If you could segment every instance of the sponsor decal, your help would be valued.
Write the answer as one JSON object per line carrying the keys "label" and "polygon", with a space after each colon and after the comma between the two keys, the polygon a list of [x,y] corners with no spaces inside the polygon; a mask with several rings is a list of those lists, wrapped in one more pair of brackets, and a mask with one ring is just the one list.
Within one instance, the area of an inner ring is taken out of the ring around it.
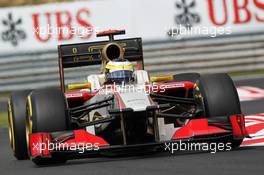
{"label": "sponsor decal", "polygon": [[20,18],[14,19],[13,14],[9,12],[6,19],[2,19],[2,24],[5,29],[1,34],[2,40],[5,42],[10,42],[13,46],[17,46],[20,40],[24,40],[26,39],[26,35],[25,31],[19,28],[22,23],[22,19]]}
{"label": "sponsor decal", "polygon": [[66,98],[82,97],[84,95],[81,93],[67,93],[65,94]]}
{"label": "sponsor decal", "polygon": [[175,16],[175,20],[176,24],[186,26],[184,27],[188,28],[192,27],[195,23],[196,24],[200,23],[201,19],[200,15],[197,13],[191,11],[196,7],[196,2],[197,1],[193,0],[189,2],[188,0],[179,0],[181,1],[177,1],[175,5],[177,10],[177,12],[181,12]]}
{"label": "sponsor decal", "polygon": [[[32,23],[34,30],[34,34],[35,38],[38,42],[45,43],[50,41],[53,39],[55,39],[59,41],[69,41],[75,39],[75,38],[87,40],[90,38],[93,33],[93,28],[89,21],[86,19],[90,16],[90,12],[88,8],[79,8],[76,13],[71,12],[73,11],[67,10],[47,11],[43,13],[36,12],[31,15],[32,17]],[[52,21],[56,21],[53,24]],[[44,23],[45,25],[42,24]]]}
{"label": "sponsor decal", "polygon": [[243,86],[239,86],[241,87],[237,87],[237,91],[240,99],[240,101],[250,101],[264,99],[264,89],[262,89],[257,87]]}
{"label": "sponsor decal", "polygon": [[175,83],[177,84],[175,84],[174,82],[173,84],[169,84],[161,85],[161,88],[164,89],[168,89],[173,88],[171,89],[175,88],[179,88],[184,87],[184,84]]}
{"label": "sponsor decal", "polygon": [[[264,24],[264,4],[263,0],[206,0],[202,1],[194,0],[156,0],[154,4],[147,0],[128,0],[134,6],[129,6],[121,0],[111,0],[107,1],[97,1],[81,2],[83,1],[55,4],[47,4],[35,6],[28,6],[4,8],[0,9],[0,53],[17,53],[30,51],[41,51],[55,49],[58,44],[63,44],[83,42],[87,42],[95,39],[95,32],[110,29],[126,29],[127,33],[127,37],[137,37],[140,30],[140,36],[145,41],[166,40],[179,35],[184,38],[195,37],[204,37],[228,34],[236,34],[262,31]],[[145,8],[151,4],[151,8]],[[167,37],[170,31],[170,38]],[[137,13],[132,12],[137,11]]]}
{"label": "sponsor decal", "polygon": [[[246,25],[253,22],[259,23],[263,23],[264,22],[263,13],[262,13],[264,9],[264,4],[262,0],[251,0],[253,1],[245,0],[233,0],[233,3],[228,0],[208,0],[208,6],[209,18],[213,25],[220,26],[222,26],[230,24],[239,25]],[[253,24],[252,27],[254,26]]]}
{"label": "sponsor decal", "polygon": [[245,138],[242,144],[242,146],[264,146],[264,114],[257,114],[253,115],[247,116],[246,115],[245,120],[246,129],[248,133],[251,138]]}

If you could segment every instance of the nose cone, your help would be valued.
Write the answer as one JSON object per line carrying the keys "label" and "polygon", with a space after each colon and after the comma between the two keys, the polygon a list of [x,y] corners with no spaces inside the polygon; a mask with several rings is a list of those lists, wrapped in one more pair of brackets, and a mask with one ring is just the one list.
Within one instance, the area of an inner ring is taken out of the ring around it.
{"label": "nose cone", "polygon": [[151,105],[150,100],[147,94],[143,92],[126,92],[124,93],[120,93],[120,96],[125,105],[126,108],[131,108],[135,111],[142,111],[146,110],[147,106],[149,106]]}

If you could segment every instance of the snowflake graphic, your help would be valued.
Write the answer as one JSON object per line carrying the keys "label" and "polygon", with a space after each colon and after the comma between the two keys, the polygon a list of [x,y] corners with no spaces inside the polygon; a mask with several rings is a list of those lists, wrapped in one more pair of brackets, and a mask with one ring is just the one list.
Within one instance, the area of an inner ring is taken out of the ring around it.
{"label": "snowflake graphic", "polygon": [[192,13],[191,10],[192,9],[196,6],[196,2],[197,1],[193,0],[189,3],[188,4],[186,0],[181,0],[176,2],[176,8],[182,12],[178,15],[176,15],[175,20],[177,24],[185,26],[187,28],[191,28],[193,25],[194,24],[200,23],[200,16],[196,13]]}
{"label": "snowflake graphic", "polygon": [[3,41],[12,42],[10,43],[14,46],[17,46],[19,40],[23,40],[26,39],[26,34],[23,30],[19,29],[18,30],[18,25],[22,24],[22,19],[20,18],[16,20],[14,20],[12,15],[10,12],[7,19],[2,20],[2,24],[9,29],[3,31],[1,35],[2,35],[2,39]]}

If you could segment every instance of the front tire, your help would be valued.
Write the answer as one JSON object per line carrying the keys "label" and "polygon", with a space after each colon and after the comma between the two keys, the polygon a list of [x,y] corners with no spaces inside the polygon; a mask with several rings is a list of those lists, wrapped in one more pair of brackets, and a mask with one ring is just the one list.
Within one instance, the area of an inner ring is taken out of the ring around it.
{"label": "front tire", "polygon": [[[27,137],[31,133],[39,133],[41,132],[46,133],[60,131],[64,131],[69,129],[69,116],[67,110],[67,103],[64,94],[58,89],[43,89],[34,91],[28,96],[27,105],[28,112],[27,119]],[[38,165],[44,165],[58,163],[63,163],[67,160],[63,158],[46,158],[36,157],[32,161]],[[27,140],[29,141],[29,138]]]}
{"label": "front tire", "polygon": [[27,149],[26,136],[26,103],[27,95],[31,92],[28,90],[24,90],[26,91],[20,91],[12,92],[11,95],[10,99],[8,103],[8,114],[9,132],[10,144],[15,157],[19,160],[25,160],[29,158]]}
{"label": "front tire", "polygon": [[199,73],[180,73],[182,74],[177,74],[173,75],[173,82],[177,82],[188,81],[193,83],[197,83],[195,82],[199,79],[200,75]]}
{"label": "front tire", "polygon": [[[223,73],[218,73],[220,74],[201,75],[195,86],[195,98],[199,100],[202,104],[204,109],[204,113],[207,118],[218,116],[230,116],[238,114],[241,114],[241,110],[239,98],[234,84],[232,80],[228,75]],[[232,148],[236,148],[239,147],[243,140],[244,139],[241,139],[237,140],[231,140]],[[230,122],[228,119],[226,122]]]}

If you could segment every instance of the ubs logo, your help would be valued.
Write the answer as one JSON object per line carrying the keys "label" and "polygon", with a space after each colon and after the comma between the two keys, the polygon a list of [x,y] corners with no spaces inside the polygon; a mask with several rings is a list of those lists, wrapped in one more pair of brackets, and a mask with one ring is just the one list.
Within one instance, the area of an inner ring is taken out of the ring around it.
{"label": "ubs logo", "polygon": [[191,28],[194,24],[196,24],[200,23],[201,19],[201,17],[196,13],[191,11],[196,7],[196,1],[194,0],[188,1],[190,0],[178,0],[175,5],[178,13],[175,17],[175,20],[176,24],[181,25],[182,25],[187,28]]}
{"label": "ubs logo", "polygon": [[23,24],[22,23],[22,19],[20,18],[16,20],[13,19],[13,15],[10,13],[9,12],[7,19],[3,19],[2,22],[3,26],[7,29],[1,33],[1,37],[3,41],[8,42],[12,42],[10,43],[14,46],[17,46],[20,39],[21,40],[25,40],[26,38],[26,34],[23,30],[19,29],[19,25]]}

